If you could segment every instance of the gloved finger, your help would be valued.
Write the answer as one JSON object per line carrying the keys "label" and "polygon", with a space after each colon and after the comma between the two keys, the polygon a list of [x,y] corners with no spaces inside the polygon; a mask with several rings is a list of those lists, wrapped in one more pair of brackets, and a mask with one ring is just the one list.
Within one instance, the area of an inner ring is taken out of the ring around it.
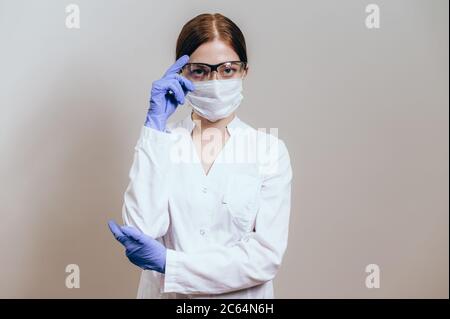
{"label": "gloved finger", "polygon": [[174,79],[178,81],[183,90],[184,95],[188,95],[186,94],[190,91],[194,91],[195,89],[194,83],[183,76],[179,74],[173,74],[165,78],[165,80],[170,79]]}
{"label": "gloved finger", "polygon": [[113,220],[109,220],[108,223],[108,225],[115,238],[124,245],[127,240],[127,238],[125,234],[122,231],[119,225]]}
{"label": "gloved finger", "polygon": [[173,79],[168,83],[168,87],[174,94],[174,96],[176,100],[179,104],[184,104],[185,99],[185,95],[183,90],[179,82],[175,79]]}
{"label": "gloved finger", "polygon": [[121,229],[123,233],[123,234],[136,241],[140,241],[143,234],[136,228],[131,226],[122,226]]}
{"label": "gloved finger", "polygon": [[193,91],[195,90],[195,86],[194,86],[193,82],[182,76],[183,75],[176,74],[175,76],[178,81],[179,81],[185,92],[187,94],[186,90],[187,91]]}
{"label": "gloved finger", "polygon": [[164,77],[165,77],[171,74],[176,73],[181,70],[184,65],[189,61],[189,56],[187,55],[183,55],[168,69],[164,75]]}
{"label": "gloved finger", "polygon": [[124,235],[120,228],[120,226],[113,220],[109,220],[108,223],[108,225],[115,238],[119,237]]}

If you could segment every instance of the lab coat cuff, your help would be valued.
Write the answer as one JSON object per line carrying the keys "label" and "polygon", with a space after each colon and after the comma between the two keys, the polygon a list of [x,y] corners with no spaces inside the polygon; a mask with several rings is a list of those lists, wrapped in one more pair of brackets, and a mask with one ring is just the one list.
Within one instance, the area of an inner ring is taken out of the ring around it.
{"label": "lab coat cuff", "polygon": [[175,292],[179,292],[184,289],[179,277],[180,257],[180,253],[176,251],[171,249],[167,249],[166,254],[166,260],[165,273],[163,281],[164,281],[161,287],[161,292],[164,293]]}

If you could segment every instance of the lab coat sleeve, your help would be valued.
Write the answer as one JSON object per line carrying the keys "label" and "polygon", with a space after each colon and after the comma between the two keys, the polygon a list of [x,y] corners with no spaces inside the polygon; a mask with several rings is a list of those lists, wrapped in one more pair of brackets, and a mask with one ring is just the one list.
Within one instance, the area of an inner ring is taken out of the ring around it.
{"label": "lab coat sleeve", "polygon": [[122,209],[122,216],[124,224],[135,227],[144,233],[154,238],[162,237],[167,231],[169,224],[168,201],[168,195],[167,174],[170,165],[169,156],[169,148],[171,144],[171,138],[169,133],[157,131],[157,130],[143,126],[137,143],[134,149],[134,156],[132,165],[129,174],[129,183],[124,195],[124,201]]}
{"label": "lab coat sleeve", "polygon": [[218,245],[210,246],[205,250],[193,252],[184,252],[168,249],[167,252],[163,291],[187,294],[219,294],[244,289],[264,283],[274,278],[281,264],[284,253],[287,246],[290,209],[290,200],[292,173],[289,155],[283,142],[279,140],[279,152],[269,163],[265,172],[261,189],[260,207],[256,219],[254,231],[246,234],[243,240],[239,241],[232,246],[224,246]]}

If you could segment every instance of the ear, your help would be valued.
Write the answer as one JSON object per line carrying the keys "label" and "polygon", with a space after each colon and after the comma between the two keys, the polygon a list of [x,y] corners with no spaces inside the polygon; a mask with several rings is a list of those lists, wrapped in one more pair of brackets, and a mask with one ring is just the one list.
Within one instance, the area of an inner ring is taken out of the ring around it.
{"label": "ear", "polygon": [[247,75],[249,70],[249,65],[248,62],[244,71],[244,75],[243,77],[244,79]]}

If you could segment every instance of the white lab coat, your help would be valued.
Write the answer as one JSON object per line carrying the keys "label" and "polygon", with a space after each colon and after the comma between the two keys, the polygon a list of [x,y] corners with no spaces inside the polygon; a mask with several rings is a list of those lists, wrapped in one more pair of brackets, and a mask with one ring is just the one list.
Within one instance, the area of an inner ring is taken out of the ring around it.
{"label": "white lab coat", "polygon": [[143,126],[135,149],[133,162],[129,175],[130,181],[125,193],[122,215],[125,224],[136,227],[143,232],[162,242],[167,247],[166,268],[165,274],[147,270],[142,271],[137,298],[274,298],[272,281],[281,265],[283,255],[287,247],[292,173],[289,155],[283,141],[272,135],[252,128],[236,116],[227,126],[230,137],[214,162],[207,176],[204,171],[190,134],[196,124],[189,114],[184,120],[170,126],[165,133]]}

